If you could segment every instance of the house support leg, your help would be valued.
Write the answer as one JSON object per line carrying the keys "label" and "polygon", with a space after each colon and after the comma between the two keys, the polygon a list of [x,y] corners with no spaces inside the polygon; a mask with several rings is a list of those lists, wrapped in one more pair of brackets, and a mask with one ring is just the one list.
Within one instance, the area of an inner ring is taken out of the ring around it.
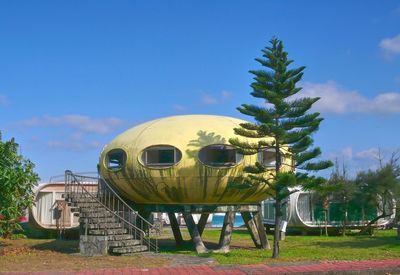
{"label": "house support leg", "polygon": [[230,245],[235,217],[235,212],[231,211],[230,211],[225,214],[224,222],[221,233],[219,243],[219,249],[214,252],[221,253],[228,253],[230,250]]}
{"label": "house support leg", "polygon": [[254,243],[257,248],[261,248],[261,242],[257,226],[256,225],[254,219],[251,214],[250,212],[242,212],[241,215],[246,226],[249,232]]}
{"label": "house support leg", "polygon": [[177,246],[179,246],[183,244],[183,240],[181,232],[179,226],[178,222],[174,213],[172,212],[168,212],[168,216],[170,221],[170,223],[174,237],[175,241]]}
{"label": "house support leg", "polygon": [[261,210],[259,207],[259,211],[255,212],[253,212],[253,218],[257,229],[261,244],[261,248],[264,249],[269,249],[271,248],[267,238],[267,236],[264,225],[263,226]]}
{"label": "house support leg", "polygon": [[207,223],[207,222],[209,215],[208,213],[203,213],[202,215],[201,213],[200,221],[199,219],[198,225],[197,225],[200,236],[201,236]]}
{"label": "house support leg", "polygon": [[183,213],[183,216],[188,229],[192,240],[195,246],[195,248],[198,254],[205,253],[209,252],[208,251],[203,242],[201,236],[199,232],[198,227],[194,221],[192,214],[188,213]]}

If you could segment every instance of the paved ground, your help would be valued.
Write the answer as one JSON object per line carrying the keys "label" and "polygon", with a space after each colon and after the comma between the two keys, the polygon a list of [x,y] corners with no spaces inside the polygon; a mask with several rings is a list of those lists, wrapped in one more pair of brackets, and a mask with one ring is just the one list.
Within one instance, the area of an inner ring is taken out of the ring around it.
{"label": "paved ground", "polygon": [[[330,261],[320,262],[284,263],[251,265],[231,266],[217,266],[209,265],[205,262],[199,262],[200,265],[188,266],[178,266],[166,268],[138,269],[112,269],[78,272],[74,274],[90,275],[92,274],[117,275],[133,274],[148,275],[159,275],[170,274],[174,275],[189,274],[219,274],[240,275],[273,274],[287,274],[291,273],[304,274],[388,274],[386,275],[400,274],[400,259],[390,259],[388,260],[364,261]],[[39,275],[50,274],[46,272],[29,273]],[[51,274],[72,274],[69,272],[55,273],[53,271]]]}

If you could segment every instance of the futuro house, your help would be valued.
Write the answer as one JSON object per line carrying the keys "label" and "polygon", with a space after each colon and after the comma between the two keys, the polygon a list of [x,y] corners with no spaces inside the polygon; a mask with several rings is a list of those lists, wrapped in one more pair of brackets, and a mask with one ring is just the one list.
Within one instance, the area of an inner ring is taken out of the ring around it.
{"label": "futuro house", "polygon": [[[322,203],[314,200],[312,191],[301,191],[291,194],[287,200],[283,210],[283,219],[287,221],[289,229],[304,231],[315,231],[325,226],[331,230],[334,230],[343,226],[343,207],[342,203],[333,201],[329,203],[327,210],[327,219],[325,222],[325,215],[322,207]],[[348,208],[347,227],[356,229],[364,226],[370,221],[380,215],[382,211],[365,203],[363,207],[356,198],[349,202]],[[275,211],[274,206],[275,201],[271,199],[268,199],[262,202],[263,222],[268,226],[274,226]],[[392,209],[393,215],[378,220],[374,227],[383,227],[391,223],[395,217],[395,211]]]}
{"label": "futuro house", "polygon": [[[143,205],[220,205],[257,204],[266,199],[265,186],[240,186],[240,179],[243,174],[243,169],[246,165],[254,164],[257,160],[267,166],[273,167],[275,163],[274,152],[267,148],[257,154],[249,156],[240,155],[229,143],[230,138],[237,137],[233,129],[245,121],[231,117],[207,115],[185,115],[158,119],[139,125],[128,130],[118,136],[107,145],[102,151],[99,162],[99,168],[101,176],[112,185],[129,200],[136,204]],[[282,159],[282,162],[290,164],[291,159]]]}

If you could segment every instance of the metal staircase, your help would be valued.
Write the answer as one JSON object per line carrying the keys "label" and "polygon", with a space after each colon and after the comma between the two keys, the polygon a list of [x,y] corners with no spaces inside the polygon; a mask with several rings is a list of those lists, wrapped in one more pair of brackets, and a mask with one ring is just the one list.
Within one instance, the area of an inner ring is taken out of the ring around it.
{"label": "metal staircase", "polygon": [[136,211],[131,208],[114,190],[103,178],[77,175],[68,170],[65,173],[65,199],[71,206],[71,210],[75,215],[79,215],[80,231],[81,235],[94,237],[99,236],[105,241],[107,253],[121,255],[147,251],[158,252],[158,245],[156,228]]}

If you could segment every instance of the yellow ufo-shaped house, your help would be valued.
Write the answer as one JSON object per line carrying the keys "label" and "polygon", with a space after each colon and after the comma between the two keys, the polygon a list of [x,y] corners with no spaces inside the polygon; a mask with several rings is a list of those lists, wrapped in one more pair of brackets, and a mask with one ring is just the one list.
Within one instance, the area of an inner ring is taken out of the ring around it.
{"label": "yellow ufo-shaped house", "polygon": [[243,168],[258,161],[266,165],[274,166],[274,154],[268,149],[251,156],[239,154],[229,143],[230,138],[237,137],[233,129],[245,121],[230,117],[206,115],[186,115],[162,118],[145,123],[132,128],[119,135],[106,146],[101,154],[99,166],[101,176],[115,187],[128,199],[137,204],[150,205],[222,205],[255,204],[267,198],[265,185],[244,186],[240,180],[243,175]]}

